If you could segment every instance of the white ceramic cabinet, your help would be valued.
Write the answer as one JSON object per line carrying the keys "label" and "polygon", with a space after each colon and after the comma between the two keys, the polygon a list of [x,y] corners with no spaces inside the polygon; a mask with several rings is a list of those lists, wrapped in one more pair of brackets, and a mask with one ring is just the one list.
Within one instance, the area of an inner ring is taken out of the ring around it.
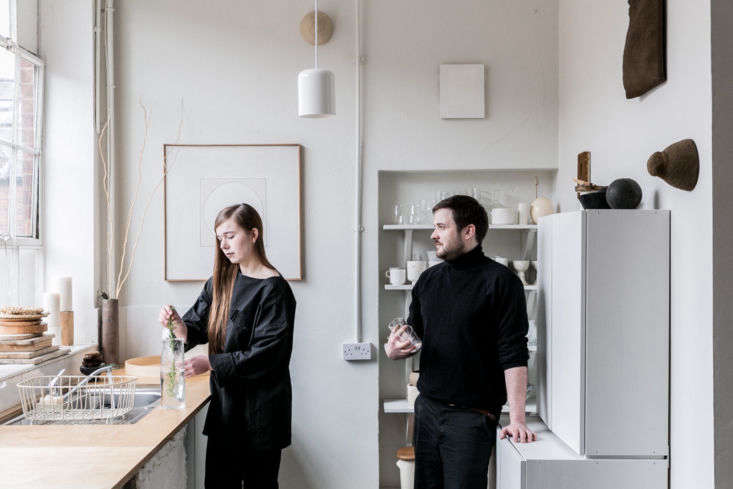
{"label": "white ceramic cabinet", "polygon": [[668,455],[669,289],[669,212],[652,210],[595,210],[556,214],[540,219],[538,249],[541,283],[538,322],[538,407],[540,416],[554,434],[580,455],[591,457],[659,457]]}
{"label": "white ceramic cabinet", "polygon": [[532,443],[516,444],[509,439],[500,440],[497,433],[497,449],[496,453],[497,473],[497,489],[662,489],[667,487],[668,471],[668,459],[591,459],[578,455],[571,450],[540,422],[529,422],[529,426],[537,435],[537,441]]}

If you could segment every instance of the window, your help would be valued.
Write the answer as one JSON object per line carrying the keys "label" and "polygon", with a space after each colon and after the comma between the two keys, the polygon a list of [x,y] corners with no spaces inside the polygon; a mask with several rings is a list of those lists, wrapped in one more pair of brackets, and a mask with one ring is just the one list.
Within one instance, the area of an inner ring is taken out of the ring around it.
{"label": "window", "polygon": [[43,61],[17,44],[17,15],[16,2],[12,0],[0,0],[0,278],[0,304],[39,304],[38,292],[42,275],[41,243],[39,233],[39,177],[41,149]]}

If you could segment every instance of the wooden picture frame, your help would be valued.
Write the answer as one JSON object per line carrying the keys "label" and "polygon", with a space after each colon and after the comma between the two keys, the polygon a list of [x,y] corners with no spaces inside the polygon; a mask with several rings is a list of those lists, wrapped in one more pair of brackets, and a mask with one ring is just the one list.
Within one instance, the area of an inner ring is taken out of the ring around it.
{"label": "wooden picture frame", "polygon": [[[259,212],[263,220],[265,246],[270,260],[288,281],[303,281],[302,178],[302,146],[298,144],[163,144],[164,280],[168,282],[188,282],[205,281],[212,274],[215,239],[213,232],[213,216],[223,207],[248,200]],[[171,246],[173,242],[182,244],[180,248]],[[291,239],[290,233],[297,233],[297,239]]]}

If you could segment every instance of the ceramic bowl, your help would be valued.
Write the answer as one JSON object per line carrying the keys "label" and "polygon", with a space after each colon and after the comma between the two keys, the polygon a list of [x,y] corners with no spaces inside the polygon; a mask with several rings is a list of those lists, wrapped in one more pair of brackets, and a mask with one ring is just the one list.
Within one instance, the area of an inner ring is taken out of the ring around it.
{"label": "ceramic bowl", "polygon": [[517,220],[516,211],[515,209],[507,208],[495,208],[491,210],[491,223],[494,225],[509,225],[516,224]]}
{"label": "ceramic bowl", "polygon": [[579,195],[578,198],[581,204],[584,209],[611,209],[606,199],[606,189],[601,190],[588,192]]}

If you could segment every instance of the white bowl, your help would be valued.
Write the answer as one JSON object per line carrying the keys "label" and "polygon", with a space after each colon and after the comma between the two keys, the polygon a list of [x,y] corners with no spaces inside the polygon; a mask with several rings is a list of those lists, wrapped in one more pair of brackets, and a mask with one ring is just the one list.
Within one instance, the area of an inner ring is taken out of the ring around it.
{"label": "white bowl", "polygon": [[491,220],[493,225],[507,225],[516,224],[517,220],[516,211],[515,209],[507,208],[495,208],[491,210]]}

